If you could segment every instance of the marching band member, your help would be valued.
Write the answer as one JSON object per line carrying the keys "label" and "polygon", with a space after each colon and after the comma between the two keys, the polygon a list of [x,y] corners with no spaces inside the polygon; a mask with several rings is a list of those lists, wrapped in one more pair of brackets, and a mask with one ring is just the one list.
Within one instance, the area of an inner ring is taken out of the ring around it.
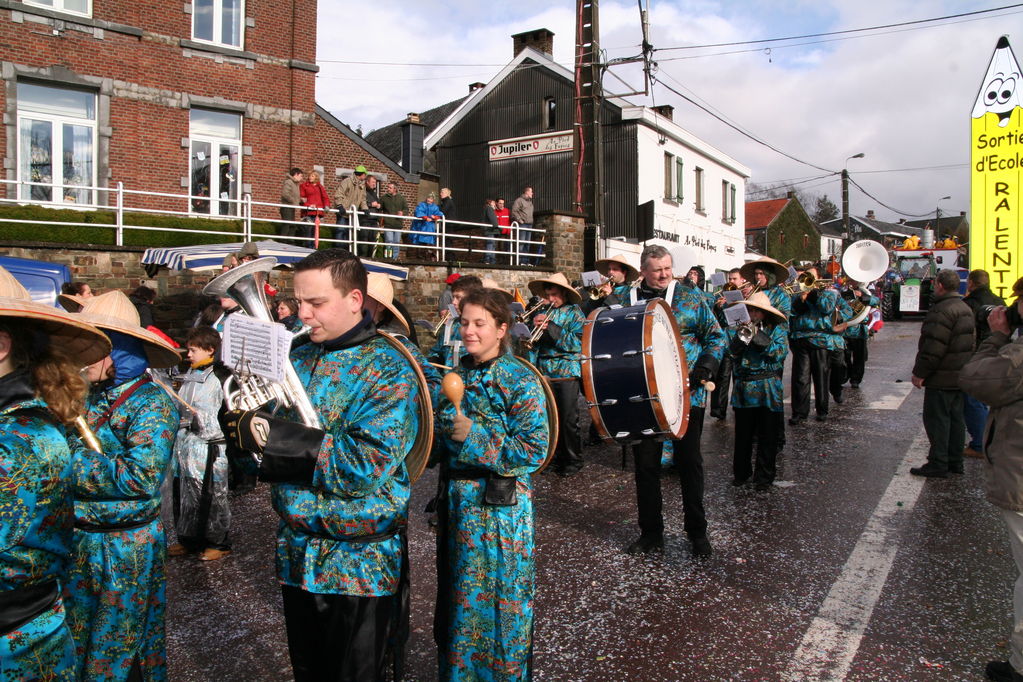
{"label": "marching band member", "polygon": [[[844,335],[846,345],[845,357],[849,381],[852,388],[858,388],[864,377],[866,363],[868,359],[868,347],[867,342],[869,336],[866,321],[847,328]],[[879,307],[879,300],[855,280],[849,280],[844,296],[856,299],[864,306]]]}
{"label": "marching band member", "polygon": [[696,264],[690,268],[683,281],[687,285],[697,291],[707,299],[708,305],[713,306],[716,299],[715,294],[706,290],[706,276],[704,268]]}
{"label": "marching band member", "polygon": [[[723,356],[714,380],[715,388],[710,397],[711,416],[720,420],[726,419],[729,402],[730,385],[732,380],[732,356],[726,352]],[[712,309],[730,344],[735,330],[727,326],[724,315],[724,309],[726,302],[722,292],[718,292],[715,297]],[[742,276],[739,268],[734,268],[728,272],[726,286],[730,285],[743,293],[744,298],[748,297],[753,287]]]}
{"label": "marching band member", "polygon": [[[832,288],[822,289],[814,287],[792,296],[792,312],[789,322],[792,355],[791,400],[792,414],[788,424],[796,425],[805,421],[809,415],[811,382],[813,387],[817,421],[824,421],[828,415],[830,370],[828,351],[833,341],[833,317],[839,297]],[[818,277],[816,268],[811,266],[804,271]]]}
{"label": "marching band member", "polygon": [[377,334],[371,315],[363,310],[367,281],[366,269],[348,250],[336,248],[314,252],[295,265],[294,287],[303,323],[310,327],[309,342],[291,350],[292,363],[323,429],[279,418],[259,410],[230,410],[225,417],[225,435],[242,449],[258,454],[260,479],[272,482],[272,503],[281,519],[277,537],[277,576],[281,587],[289,651],[296,681],[332,679],[383,680],[389,654],[394,656],[398,669],[405,639],[400,635],[408,621],[406,532],[410,483],[404,460],[412,447],[419,427],[416,404],[417,378],[406,357]]}
{"label": "marching band member", "polygon": [[[447,367],[455,367],[461,357],[465,352],[460,335],[460,322],[457,315],[453,315],[444,325],[444,331],[438,335],[435,344],[427,354],[428,361]],[[473,275],[463,275],[450,284],[452,295],[452,302],[456,310],[460,310],[460,302],[470,290],[483,286],[480,278]]]}
{"label": "marching band member", "polygon": [[529,291],[548,300],[549,308],[533,317],[534,329],[544,330],[534,345],[537,353],[536,367],[550,384],[558,411],[559,425],[556,450],[552,464],[557,475],[566,477],[577,473],[583,466],[581,437],[579,431],[578,410],[581,370],[580,352],[584,317],[578,305],[582,298],[571,286],[564,274],[556,273],[548,279],[537,279],[529,283]]}
{"label": "marching band member", "polygon": [[836,295],[836,304],[832,319],[831,333],[826,337],[828,342],[829,390],[832,398],[836,404],[844,403],[843,392],[843,384],[848,380],[848,374],[846,360],[846,343],[845,334],[849,329],[848,321],[855,317],[855,313],[847,300],[841,295],[841,291],[836,287],[831,287]]}
{"label": "marching band member", "polygon": [[[735,420],[732,486],[742,486],[753,476],[753,485],[758,491],[770,488],[775,477],[775,463],[778,450],[778,419],[773,415],[784,412],[782,370],[788,351],[788,336],[784,315],[772,306],[766,294],[756,291],[745,302],[752,324],[732,335],[728,353],[734,358],[735,387],[732,398]],[[757,442],[755,465],[751,465],[754,437]]]}
{"label": "marching band member", "polygon": [[109,336],[113,348],[109,355],[87,367],[86,374],[92,386],[87,399],[85,419],[102,447],[97,450],[73,437],[69,440],[73,456],[75,505],[74,558],[68,578],[68,619],[76,645],[79,675],[83,679],[165,679],[166,540],[161,517],[161,485],[168,470],[180,416],[171,396],[149,378],[146,369],[176,366],[181,355],[158,336],[141,327],[135,306],[118,290],[88,300],[79,315]]}
{"label": "marching band member", "polygon": [[186,409],[174,445],[174,456],[177,474],[179,506],[176,522],[177,542],[168,548],[167,556],[182,556],[192,552],[201,552],[199,559],[206,561],[217,561],[230,553],[229,531],[231,516],[228,483],[228,464],[224,438],[218,419],[224,400],[223,382],[229,375],[227,368],[213,360],[221,347],[221,336],[211,327],[202,326],[190,329],[186,343],[190,369],[183,377],[179,393],[182,403],[195,408],[194,412]]}
{"label": "marching band member", "polygon": [[401,342],[410,352],[423,373],[429,387],[432,409],[436,412],[441,386],[442,378],[436,367],[428,362],[418,346],[408,338],[411,328],[404,316],[395,305],[393,284],[386,274],[375,272],[368,272],[366,297],[364,301],[364,307],[370,314],[378,330],[387,332]]}
{"label": "marching band member", "polygon": [[86,386],[78,371],[81,363],[92,363],[110,353],[110,343],[100,331],[81,321],[78,317],[32,301],[29,294],[9,272],[0,267],[0,471],[4,472],[3,493],[0,497],[0,557],[0,675],[6,680],[78,680],[74,644],[66,619],[62,590],[66,589],[66,569],[71,556],[74,512],[72,462],[64,428],[82,415]]}
{"label": "marching band member", "polygon": [[613,305],[628,305],[628,299],[630,286],[639,276],[639,271],[627,262],[626,258],[619,253],[609,258],[597,260],[595,264],[596,271],[609,279],[597,289],[598,298],[588,300],[584,297],[581,305],[583,313],[588,314],[598,307],[609,307]]}
{"label": "marching band member", "polygon": [[[644,300],[660,298],[668,302],[678,323],[689,372],[691,404],[687,429],[684,438],[673,444],[675,469],[679,472],[684,512],[684,526],[696,556],[709,556],[713,551],[707,535],[707,524],[703,502],[704,474],[700,447],[706,392],[702,384],[714,376],[725,348],[726,338],[703,296],[686,286],[679,286],[672,273],[672,256],[663,246],[654,245],[645,247],[641,257],[641,281],[630,291],[630,304],[635,305]],[[635,476],[641,536],[626,549],[631,555],[663,549],[663,523],[660,481],[661,443],[646,438],[634,446],[636,464]]]}
{"label": "marching band member", "polygon": [[434,631],[439,651],[440,680],[486,679],[491,680],[531,679],[532,669],[533,600],[535,576],[531,474],[544,464],[549,440],[546,398],[538,377],[507,351],[511,315],[501,294],[481,288],[468,293],[462,304],[462,330],[468,353],[457,370],[466,388],[461,409],[442,399],[436,429],[444,451],[441,470],[440,531],[438,538],[438,590]]}

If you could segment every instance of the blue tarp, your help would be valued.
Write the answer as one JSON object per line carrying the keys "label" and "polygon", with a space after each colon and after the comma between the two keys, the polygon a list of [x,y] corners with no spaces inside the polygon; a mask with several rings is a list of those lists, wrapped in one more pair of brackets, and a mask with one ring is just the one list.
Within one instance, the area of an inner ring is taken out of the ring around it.
{"label": "blue tarp", "polygon": [[[188,269],[195,270],[219,270],[225,257],[240,250],[245,243],[230,243],[166,248],[151,248],[146,250],[140,262],[144,265],[163,265],[174,270]],[[278,259],[278,265],[288,265],[300,260],[313,251],[313,249],[269,240],[255,241],[261,257],[272,256]],[[368,271],[384,273],[397,280],[406,280],[408,276],[408,268],[365,259],[361,259]]]}

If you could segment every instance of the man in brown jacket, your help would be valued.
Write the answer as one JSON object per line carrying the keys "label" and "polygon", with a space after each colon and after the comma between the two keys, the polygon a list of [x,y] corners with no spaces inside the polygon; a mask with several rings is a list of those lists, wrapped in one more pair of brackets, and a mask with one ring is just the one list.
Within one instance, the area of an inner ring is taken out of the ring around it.
{"label": "man in brown jacket", "polygon": [[1008,529],[1011,549],[1018,573],[1014,591],[1014,622],[1010,642],[1010,656],[1008,661],[990,661],[986,668],[986,678],[1000,682],[1023,682],[1023,621],[1023,337],[1010,341],[1012,331],[1009,317],[1018,325],[1023,314],[1023,277],[1012,288],[1017,297],[1011,308],[998,307],[989,314],[988,321],[991,333],[983,342],[971,360],[960,372],[960,385],[963,390],[990,407],[985,430],[986,493],[988,501],[1000,508],[1002,517]]}
{"label": "man in brown jacket", "polygon": [[290,223],[296,221],[295,209],[301,204],[300,187],[304,178],[303,171],[297,167],[293,167],[283,182],[281,193],[281,205],[279,211],[282,221],[289,221],[278,224],[278,234],[282,236],[295,236],[298,226]]}
{"label": "man in brown jacket", "polygon": [[959,278],[955,270],[940,270],[934,281],[933,300],[923,323],[911,381],[916,388],[924,388],[923,422],[930,444],[927,463],[922,466],[911,468],[910,474],[934,478],[946,478],[949,473],[963,473],[963,451],[965,444],[965,422],[963,416],[963,395],[959,387],[959,372],[973,354],[975,321],[973,313],[958,292]]}

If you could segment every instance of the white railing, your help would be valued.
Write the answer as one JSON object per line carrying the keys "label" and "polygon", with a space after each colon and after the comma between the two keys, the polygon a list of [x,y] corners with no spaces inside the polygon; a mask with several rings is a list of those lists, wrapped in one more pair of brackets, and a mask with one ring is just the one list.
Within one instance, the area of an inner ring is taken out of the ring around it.
{"label": "white railing", "polygon": [[[8,190],[0,193],[0,205],[35,205],[57,209],[113,211],[113,224],[10,218],[0,215],[0,224],[38,224],[42,222],[55,227],[109,228],[115,231],[115,243],[121,247],[127,230],[216,235],[249,241],[253,238],[253,222],[268,222],[276,225],[279,233],[286,229],[290,234],[277,234],[278,238],[315,248],[320,243],[343,246],[360,255],[381,259],[395,259],[403,252],[415,255],[414,260],[469,261],[476,255],[500,265],[535,265],[546,256],[544,230],[512,223],[496,236],[488,236],[482,232],[492,226],[486,223],[452,220],[443,217],[429,224],[435,232],[414,229],[417,217],[356,210],[355,205],[345,211],[329,208],[316,209],[325,213],[322,219],[283,220],[279,214],[281,208],[292,208],[299,215],[303,207],[253,200],[249,193],[235,199],[128,189],[120,181],[113,188],[6,180],[0,181]],[[241,232],[125,224],[126,213],[240,221]],[[28,188],[48,188],[50,196],[65,196],[65,191],[79,196],[88,192],[91,202],[75,202],[10,197]],[[401,221],[399,229],[378,226],[384,219]],[[332,228],[330,237],[319,237],[315,226]],[[209,213],[218,205],[230,212],[217,214]],[[337,224],[338,215],[344,216],[349,225]]]}

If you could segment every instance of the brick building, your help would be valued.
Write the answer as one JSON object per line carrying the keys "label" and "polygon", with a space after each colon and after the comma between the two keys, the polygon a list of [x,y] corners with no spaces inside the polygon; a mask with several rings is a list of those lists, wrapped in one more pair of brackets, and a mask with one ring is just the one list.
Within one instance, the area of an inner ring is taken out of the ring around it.
{"label": "brick building", "polygon": [[822,240],[820,232],[793,193],[789,192],[785,198],[749,202],[745,204],[746,223],[745,228],[746,248],[768,256],[782,262],[812,262],[820,260]]}
{"label": "brick building", "polygon": [[[110,198],[101,190],[121,182],[129,189],[208,197],[190,200],[143,197],[135,205],[218,215],[236,215],[245,193],[262,202],[279,202],[281,184],[289,167],[320,168],[330,194],[343,173],[361,164],[382,177],[396,181],[411,202],[417,198],[418,175],[408,173],[314,103],[316,0],[199,0],[142,4],[113,0],[0,0],[0,51],[4,124],[1,128],[7,198],[67,204],[109,204]],[[269,217],[276,211],[263,206],[256,217]]]}

